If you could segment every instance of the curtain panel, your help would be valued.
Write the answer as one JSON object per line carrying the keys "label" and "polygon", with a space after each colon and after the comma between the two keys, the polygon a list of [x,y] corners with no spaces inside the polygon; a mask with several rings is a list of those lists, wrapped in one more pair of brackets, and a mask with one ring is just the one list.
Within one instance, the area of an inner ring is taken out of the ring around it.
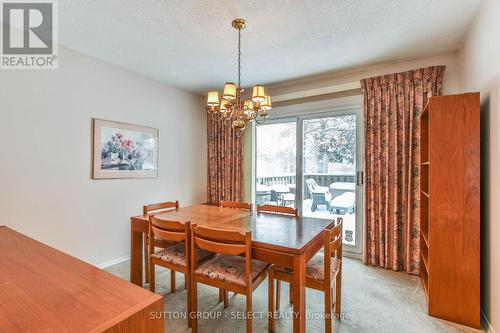
{"label": "curtain panel", "polygon": [[396,270],[404,270],[411,274],[419,274],[420,191],[420,116],[429,98],[442,94],[442,78],[446,66],[435,66],[426,68],[365,79],[361,83],[364,99],[365,145],[365,171],[366,177],[365,200],[365,235],[363,260],[365,264]]}
{"label": "curtain panel", "polygon": [[238,136],[232,128],[230,121],[226,123],[222,121],[213,121],[208,116],[207,123],[208,155],[208,178],[207,193],[208,203],[218,205],[221,200],[239,201],[243,201],[243,147],[242,136]]}

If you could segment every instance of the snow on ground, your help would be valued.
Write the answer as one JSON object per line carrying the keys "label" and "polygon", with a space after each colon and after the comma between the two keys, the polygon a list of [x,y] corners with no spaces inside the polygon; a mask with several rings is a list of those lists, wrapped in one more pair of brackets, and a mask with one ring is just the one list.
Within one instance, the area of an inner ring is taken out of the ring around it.
{"label": "snow on ground", "polygon": [[[302,215],[304,216],[318,218],[329,219],[333,220],[339,217],[343,217],[343,240],[344,244],[355,245],[355,214],[350,214],[340,215],[332,214],[327,211],[325,206],[318,206],[317,210],[313,212],[311,210],[312,199],[306,199],[303,203],[303,210]],[[348,233],[352,230],[352,239],[346,240],[346,230]]]}

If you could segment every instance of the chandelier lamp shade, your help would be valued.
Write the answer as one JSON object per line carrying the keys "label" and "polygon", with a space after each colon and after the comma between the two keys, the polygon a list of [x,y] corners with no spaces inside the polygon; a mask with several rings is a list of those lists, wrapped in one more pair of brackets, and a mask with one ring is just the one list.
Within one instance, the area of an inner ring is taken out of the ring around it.
{"label": "chandelier lamp shade", "polygon": [[232,21],[232,26],[238,30],[238,60],[237,83],[231,82],[226,82],[221,95],[218,90],[210,90],[207,94],[206,109],[212,120],[225,122],[230,121],[233,128],[238,132],[235,133],[241,133],[251,121],[261,124],[268,116],[272,107],[271,98],[266,92],[264,86],[260,84],[255,85],[252,90],[251,99],[244,100],[242,97],[244,90],[241,86],[241,30],[245,28],[248,23],[243,19],[236,19]]}

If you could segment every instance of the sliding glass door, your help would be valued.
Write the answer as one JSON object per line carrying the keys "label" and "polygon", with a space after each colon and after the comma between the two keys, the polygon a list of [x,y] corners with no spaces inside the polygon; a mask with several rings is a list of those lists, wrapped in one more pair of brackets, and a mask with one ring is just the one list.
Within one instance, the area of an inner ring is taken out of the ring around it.
{"label": "sliding glass door", "polygon": [[256,204],[268,203],[299,208],[299,215],[333,220],[342,216],[344,224],[343,242],[346,252],[362,253],[363,160],[362,127],[362,113],[360,109],[355,109],[308,116],[302,116],[273,121],[256,127],[256,157],[255,200]]}
{"label": "sliding glass door", "polygon": [[362,158],[360,124],[361,117],[359,111],[331,113],[324,115],[298,118],[302,130],[301,173],[301,211],[303,216],[335,220],[340,216],[343,220],[343,240],[345,248],[353,252],[361,253],[362,213],[362,191],[361,176],[363,163]]}

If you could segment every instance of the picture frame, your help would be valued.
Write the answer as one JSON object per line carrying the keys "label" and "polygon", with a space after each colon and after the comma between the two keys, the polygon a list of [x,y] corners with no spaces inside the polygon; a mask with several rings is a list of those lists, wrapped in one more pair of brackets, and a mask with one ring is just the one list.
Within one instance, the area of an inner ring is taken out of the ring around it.
{"label": "picture frame", "polygon": [[93,151],[92,174],[93,179],[147,178],[155,178],[158,174],[158,142],[159,130],[155,128],[114,121],[92,118],[93,142]]}

